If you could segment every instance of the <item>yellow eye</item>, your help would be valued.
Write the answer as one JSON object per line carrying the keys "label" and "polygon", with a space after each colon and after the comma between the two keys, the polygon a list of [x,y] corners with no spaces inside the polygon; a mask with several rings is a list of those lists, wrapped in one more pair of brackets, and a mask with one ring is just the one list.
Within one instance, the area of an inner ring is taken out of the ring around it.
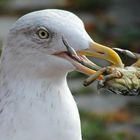
{"label": "yellow eye", "polygon": [[46,30],[42,29],[39,29],[37,35],[38,33],[39,38],[44,39],[45,39],[49,38],[49,34]]}

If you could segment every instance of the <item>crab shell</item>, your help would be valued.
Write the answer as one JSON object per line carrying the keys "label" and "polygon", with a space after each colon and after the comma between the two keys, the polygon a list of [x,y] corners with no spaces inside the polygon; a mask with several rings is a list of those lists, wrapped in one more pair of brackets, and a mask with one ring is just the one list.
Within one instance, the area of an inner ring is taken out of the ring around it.
{"label": "crab shell", "polygon": [[103,81],[99,81],[98,85],[98,89],[105,88],[112,92],[116,94],[127,95],[132,96],[140,94],[140,68],[132,66],[128,66],[130,67],[120,68],[114,68],[114,71],[113,69],[112,74],[117,72],[121,72],[122,76],[121,78],[115,78],[108,80],[104,81],[104,83],[105,84],[101,84]]}

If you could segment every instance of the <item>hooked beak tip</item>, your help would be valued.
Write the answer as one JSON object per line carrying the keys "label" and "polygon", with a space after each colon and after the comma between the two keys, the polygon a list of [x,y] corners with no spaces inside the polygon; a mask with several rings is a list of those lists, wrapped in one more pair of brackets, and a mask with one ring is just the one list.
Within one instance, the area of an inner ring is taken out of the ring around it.
{"label": "hooked beak tip", "polygon": [[118,54],[112,49],[108,47],[107,47],[95,42],[91,42],[93,43],[90,43],[89,48],[88,48],[84,50],[77,51],[77,54],[82,55],[90,56],[96,58],[98,58],[109,61],[110,62],[114,65],[118,67],[122,67],[123,65],[122,61]]}

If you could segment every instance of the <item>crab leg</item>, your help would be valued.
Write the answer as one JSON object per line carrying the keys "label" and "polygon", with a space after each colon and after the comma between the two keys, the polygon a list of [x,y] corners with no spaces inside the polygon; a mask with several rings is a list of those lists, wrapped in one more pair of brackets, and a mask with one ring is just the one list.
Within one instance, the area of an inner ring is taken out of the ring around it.
{"label": "crab leg", "polygon": [[115,73],[113,73],[109,75],[104,76],[104,81],[106,81],[116,78],[120,78],[124,75],[120,72],[118,71]]}
{"label": "crab leg", "polygon": [[86,86],[90,85],[91,83],[98,79],[99,76],[103,74],[106,70],[105,66],[104,68],[103,68],[99,70],[93,75],[89,76],[84,82],[83,85]]}
{"label": "crab leg", "polygon": [[[107,72],[108,68],[109,67],[105,67],[99,70],[93,75],[89,76],[84,82],[84,86],[88,86],[89,85],[96,80],[97,80],[98,77],[104,73]],[[115,78],[120,78],[124,75],[119,71],[114,72],[116,73],[112,73],[108,75],[106,75],[103,77],[103,81],[102,79],[101,82],[103,85],[105,82]]]}

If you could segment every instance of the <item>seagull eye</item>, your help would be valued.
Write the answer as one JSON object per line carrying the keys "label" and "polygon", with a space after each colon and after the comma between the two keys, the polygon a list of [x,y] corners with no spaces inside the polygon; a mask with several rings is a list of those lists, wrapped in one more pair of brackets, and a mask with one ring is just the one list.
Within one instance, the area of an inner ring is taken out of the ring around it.
{"label": "seagull eye", "polygon": [[49,38],[49,34],[46,30],[42,29],[39,29],[37,33],[40,39],[45,39]]}

